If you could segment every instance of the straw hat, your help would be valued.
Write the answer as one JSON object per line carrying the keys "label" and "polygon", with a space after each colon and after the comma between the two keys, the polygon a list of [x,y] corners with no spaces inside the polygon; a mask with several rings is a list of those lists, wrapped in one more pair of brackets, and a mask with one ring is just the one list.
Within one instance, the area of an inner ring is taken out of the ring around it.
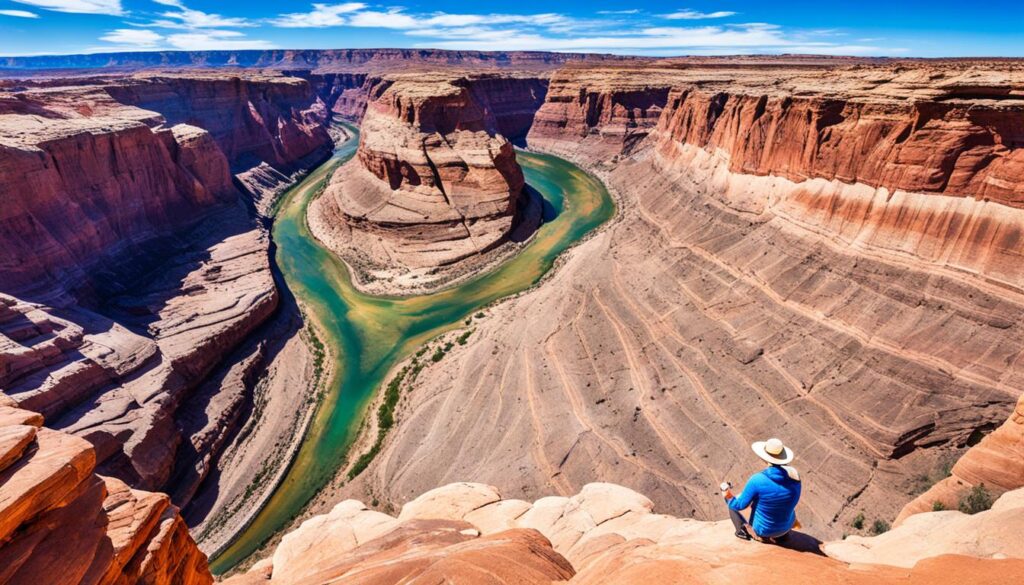
{"label": "straw hat", "polygon": [[781,440],[776,438],[772,438],[765,441],[758,441],[753,443],[751,447],[755,454],[765,461],[772,464],[779,465],[784,465],[790,463],[794,457],[793,451],[785,446]]}

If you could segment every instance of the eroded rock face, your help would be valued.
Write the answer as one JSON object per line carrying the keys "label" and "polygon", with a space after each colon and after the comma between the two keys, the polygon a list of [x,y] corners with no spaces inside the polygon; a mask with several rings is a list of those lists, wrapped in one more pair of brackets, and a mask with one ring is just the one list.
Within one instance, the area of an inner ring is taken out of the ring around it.
{"label": "eroded rock face", "polygon": [[793,535],[787,548],[737,540],[728,521],[705,522],[653,513],[653,503],[641,494],[614,484],[589,484],[572,497],[545,497],[533,502],[503,498],[495,487],[482,484],[458,483],[431,490],[406,504],[397,518],[370,510],[352,499],[338,504],[329,514],[309,519],[283,539],[271,558],[257,563],[248,573],[231,578],[226,583],[326,583],[341,579],[348,583],[438,582],[509,583],[716,583],[725,582],[812,583],[824,580],[847,583],[957,583],[966,578],[976,583],[996,583],[1024,565],[1024,553],[1015,535],[1024,514],[1024,491],[1007,494],[987,516],[970,517],[956,512],[922,514],[922,522],[943,524],[947,538],[926,534],[907,526],[880,537],[829,543],[823,549],[838,558],[823,557],[818,542],[804,534]]}
{"label": "eroded rock face", "polygon": [[[94,445],[99,469],[138,488],[173,488],[181,504],[192,497],[250,408],[258,372],[276,357],[251,340],[278,309],[280,297],[271,272],[269,232],[249,210],[233,181],[246,185],[258,202],[305,164],[315,163],[331,148],[322,113],[307,81],[259,74],[192,74],[26,82],[27,90],[0,93],[0,174],[4,203],[0,216],[0,240],[5,251],[0,270],[0,390],[18,404],[45,414],[47,425],[86,438]],[[246,178],[270,168],[279,181],[271,185],[250,183]],[[297,328],[268,326],[264,334],[295,335]],[[293,355],[300,370],[305,360]],[[245,343],[249,350],[232,353]]]}
{"label": "eroded rock face", "polygon": [[915,514],[933,510],[937,505],[948,510],[955,510],[972,488],[983,486],[993,498],[1007,491],[1024,487],[1024,395],[1022,395],[1010,417],[992,433],[984,437],[980,443],[970,448],[952,467],[950,476],[940,481],[905,506],[896,519],[897,525]]}
{"label": "eroded rock face", "polygon": [[310,225],[317,237],[345,255],[356,253],[373,265],[400,270],[446,266],[489,250],[504,242],[517,224],[523,201],[524,180],[510,142],[499,133],[503,127],[521,133],[526,115],[516,99],[497,100],[504,83],[499,79],[446,78],[417,75],[381,79],[370,92],[374,97],[362,122],[360,146],[355,160],[336,172],[323,196],[311,207]]}
{"label": "eroded rock face", "polygon": [[646,71],[640,74],[633,68],[603,68],[573,67],[560,70],[553,75],[550,82],[550,93],[538,112],[529,132],[529,143],[546,151],[559,153],[572,158],[584,144],[589,157],[605,156],[609,158],[627,153],[654,129],[667,102],[672,82],[671,72]]}
{"label": "eroded rock face", "polygon": [[[572,157],[600,174],[621,199],[622,219],[572,252],[548,285],[501,306],[474,333],[474,342],[421,373],[380,456],[345,494],[366,492],[399,505],[432,486],[463,478],[466,471],[516,497],[574,493],[591,480],[612,480],[648,494],[663,511],[706,519],[721,517],[714,486],[724,477],[744,479],[758,469],[748,444],[766,436],[781,435],[801,453],[798,465],[831,489],[806,493],[802,521],[818,534],[840,536],[861,509],[872,517],[893,518],[912,493],[914,477],[933,470],[940,458],[1005,420],[1020,394],[1024,348],[1022,274],[1015,237],[1024,227],[1017,196],[1021,182],[1008,174],[1019,156],[1020,72],[991,63],[844,67],[777,64],[668,67],[663,63],[632,72],[644,81],[628,86],[615,74],[608,88],[670,87],[657,124],[636,122],[648,137],[632,145],[619,130],[632,109],[611,107],[613,132],[584,124],[587,100],[556,101],[595,90],[554,84],[529,136],[530,145]],[[597,88],[602,70],[562,73],[556,79],[590,79]],[[564,135],[552,137],[553,129],[565,102]],[[967,164],[976,155],[989,163]],[[595,103],[615,102],[611,93]]]}
{"label": "eroded rock face", "polygon": [[11,583],[95,584],[135,583],[177,585],[199,585],[213,583],[204,555],[197,549],[177,511],[166,495],[133,490],[117,479],[100,477],[94,473],[95,455],[89,442],[64,433],[39,427],[43,418],[31,412],[0,405],[0,577],[0,581]]}

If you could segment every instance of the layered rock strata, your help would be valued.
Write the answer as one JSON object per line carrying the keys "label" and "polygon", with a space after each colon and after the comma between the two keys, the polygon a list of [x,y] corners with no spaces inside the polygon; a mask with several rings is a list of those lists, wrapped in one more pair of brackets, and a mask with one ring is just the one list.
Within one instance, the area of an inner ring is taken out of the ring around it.
{"label": "layered rock strata", "polygon": [[[105,88],[118,102],[158,112],[170,124],[185,123],[206,129],[231,163],[232,172],[245,188],[258,199],[275,196],[294,180],[295,173],[323,160],[330,154],[332,142],[327,132],[329,113],[321,101],[312,99],[310,84],[300,78],[259,75],[193,74],[151,74],[134,76],[128,81],[110,85]],[[259,201],[261,212],[273,201]]]}
{"label": "layered rock strata", "polygon": [[374,279],[408,278],[411,270],[419,277],[486,252],[507,241],[519,221],[525,203],[523,195],[524,180],[511,144],[500,132],[502,127],[522,133],[526,114],[517,99],[498,100],[503,88],[517,82],[498,78],[456,78],[415,76],[393,76],[376,82],[369,95],[374,96],[362,121],[360,146],[355,159],[337,171],[323,195],[311,206],[309,224],[316,237],[350,260],[360,275]]}
{"label": "layered rock strata", "polygon": [[[261,372],[271,370],[299,329],[292,300],[277,314],[281,299],[271,270],[269,234],[234,184],[245,185],[260,202],[266,193],[330,150],[330,139],[323,126],[326,117],[307,81],[265,75],[195,76],[116,77],[28,84],[20,90],[0,93],[0,143],[5,150],[0,172],[5,200],[0,216],[0,240],[9,252],[0,262],[0,390],[19,404],[46,414],[47,425],[86,438],[94,445],[99,469],[139,488],[174,490],[180,504],[190,499],[213,468],[219,452],[238,447],[231,442],[254,405],[252,390],[262,382],[279,394],[284,390]],[[257,446],[290,444],[301,412],[285,407],[289,415],[246,435]],[[309,352],[289,351],[296,389],[311,376]],[[281,181],[256,184],[245,179],[267,167]],[[247,487],[262,470],[255,466],[234,479]],[[304,394],[283,392],[302,403]],[[278,396],[263,399],[277,405]]]}
{"label": "layered rock strata", "polygon": [[938,507],[954,511],[973,488],[983,488],[990,497],[997,497],[1004,492],[1024,487],[1024,395],[1022,395],[1010,417],[994,431],[986,436],[976,445],[972,447],[951,467],[949,477],[943,478],[905,506],[895,521],[897,525],[915,514],[932,510]]}
{"label": "layered rock strata", "polygon": [[[361,478],[342,493],[399,504],[430,487],[467,477],[486,481],[517,497],[573,493],[590,480],[608,479],[642,491],[667,512],[710,520],[722,514],[714,486],[724,478],[740,481],[758,468],[748,444],[779,434],[799,452],[798,466],[828,488],[807,491],[802,519],[817,534],[839,536],[862,510],[873,518],[893,519],[925,475],[1005,419],[1024,387],[1024,294],[1017,236],[1024,227],[1018,200],[1021,104],[1019,71],[997,64],[907,64],[899,67],[665,66],[634,71],[644,86],[671,87],[657,123],[642,142],[597,137],[569,150],[579,135],[566,119],[566,136],[552,136],[547,114],[563,109],[558,96],[592,93],[587,87],[552,87],[528,139],[531,146],[569,155],[600,174],[619,197],[623,215],[612,227],[572,251],[546,286],[498,307],[473,333],[473,343],[423,371],[399,414],[386,446]],[[575,79],[597,78],[597,69]]]}
{"label": "layered rock strata", "polygon": [[[1024,491],[1004,495],[988,518],[955,512],[922,514],[922,523],[956,525],[957,540],[925,536],[908,526],[879,537],[825,544],[825,550],[839,558],[821,557],[816,540],[797,533],[786,548],[735,540],[729,521],[711,523],[653,513],[653,503],[640,494],[613,484],[589,484],[572,497],[546,497],[534,502],[503,498],[494,487],[460,482],[433,490],[406,504],[396,518],[371,510],[353,499],[338,504],[329,514],[313,517],[284,537],[272,555],[244,574],[228,579],[225,583],[325,583],[343,580],[347,583],[436,582],[511,583],[716,583],[726,581],[784,583],[833,581],[847,583],[956,583],[968,578],[973,583],[997,583],[1024,565],[1024,552],[1014,534],[1024,517]],[[853,548],[884,551],[883,555],[853,552]]]}
{"label": "layered rock strata", "polygon": [[41,427],[42,416],[7,405],[0,406],[0,579],[4,583],[93,584],[136,583],[140,584],[197,585],[213,583],[205,556],[198,550],[178,512],[166,495],[133,490],[119,480],[94,474],[95,454],[90,444],[83,439]]}

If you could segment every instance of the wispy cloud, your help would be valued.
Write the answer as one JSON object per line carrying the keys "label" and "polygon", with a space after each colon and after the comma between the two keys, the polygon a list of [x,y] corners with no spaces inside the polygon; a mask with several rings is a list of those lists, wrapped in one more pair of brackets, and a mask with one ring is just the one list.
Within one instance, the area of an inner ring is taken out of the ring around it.
{"label": "wispy cloud", "polygon": [[255,26],[255,23],[244,17],[226,17],[218,14],[205,12],[188,8],[181,0],[152,0],[159,4],[176,8],[176,11],[166,11],[159,13],[159,18],[144,24],[144,26],[174,29],[228,28],[237,27],[248,27]]}
{"label": "wispy cloud", "polygon": [[677,20],[692,20],[715,19],[729,17],[738,14],[732,11],[719,11],[707,13],[689,9],[685,9],[675,12],[661,15],[662,18]]}
{"label": "wispy cloud", "polygon": [[184,33],[172,34],[166,37],[168,43],[174,48],[182,50],[246,50],[275,48],[274,44],[268,41],[244,38],[245,35],[237,31],[223,30],[204,30]]}
{"label": "wispy cloud", "polygon": [[[133,28],[112,29],[98,40],[116,45],[106,49],[133,50],[171,49],[184,50],[238,50],[275,48],[274,43],[264,40],[247,38],[244,33],[233,29],[259,26],[257,22],[244,17],[232,17],[191,9],[181,0],[152,0],[156,3],[176,9],[158,13],[154,19],[145,22],[129,23]],[[94,47],[96,51],[104,47]]]}
{"label": "wispy cloud", "polygon": [[70,13],[95,14],[100,14],[116,16],[123,15],[125,12],[121,4],[121,0],[11,0],[17,3],[29,5],[48,10]]}
{"label": "wispy cloud", "polygon": [[21,18],[36,19],[40,16],[32,12],[21,10],[0,10],[0,15]]}
{"label": "wispy cloud", "polygon": [[120,45],[138,48],[154,47],[160,44],[164,40],[163,36],[150,30],[134,29],[116,29],[107,33],[100,37],[100,40]]}
{"label": "wispy cloud", "polygon": [[[700,12],[686,8],[670,14],[654,15],[640,9],[598,11],[602,16],[577,17],[554,12],[536,13],[475,13],[421,12],[398,8],[382,8],[368,2],[312,3],[308,11],[283,13],[271,18],[214,14],[187,7],[186,0],[151,0],[166,9],[132,14],[141,21],[106,33],[100,40],[111,45],[151,50],[169,48],[186,50],[275,48],[272,42],[248,37],[242,30],[346,27],[386,29],[414,39],[400,45],[458,50],[537,50],[659,55],[686,54],[786,53],[881,54],[897,52],[865,41],[840,41],[846,33],[843,29],[798,30],[769,23],[701,23],[689,21],[722,19],[737,14],[731,11]],[[18,0],[26,2],[54,3],[58,0]],[[78,2],[108,2],[114,0],[74,0]]]}
{"label": "wispy cloud", "polygon": [[340,4],[313,4],[313,10],[307,12],[283,14],[269,21],[275,26],[286,28],[318,28],[340,26],[347,23],[345,15],[362,9],[366,7],[365,3],[355,2],[349,2]]}

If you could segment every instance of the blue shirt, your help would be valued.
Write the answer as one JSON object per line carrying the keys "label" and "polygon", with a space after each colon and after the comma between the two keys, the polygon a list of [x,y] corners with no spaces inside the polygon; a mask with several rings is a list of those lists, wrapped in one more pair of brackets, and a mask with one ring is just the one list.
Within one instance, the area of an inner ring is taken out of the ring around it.
{"label": "blue shirt", "polygon": [[759,536],[770,537],[782,534],[791,529],[795,521],[795,510],[801,494],[801,482],[791,478],[784,468],[777,466],[772,466],[759,473],[753,475],[748,481],[742,493],[728,502],[730,509],[738,511],[751,507],[750,524]]}

